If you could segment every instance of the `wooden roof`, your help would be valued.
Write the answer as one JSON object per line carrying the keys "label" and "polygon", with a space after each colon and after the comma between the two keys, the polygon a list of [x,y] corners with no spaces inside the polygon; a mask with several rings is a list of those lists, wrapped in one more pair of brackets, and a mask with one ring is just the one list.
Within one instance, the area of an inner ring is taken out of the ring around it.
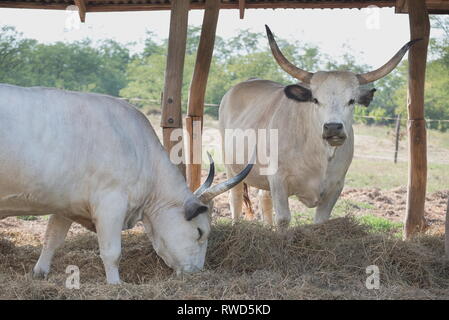
{"label": "wooden roof", "polygon": [[[171,6],[170,0],[0,0],[0,8],[16,8],[65,10],[69,5],[76,5],[84,12],[136,11],[169,10]],[[395,7],[397,13],[408,13],[407,0],[221,0],[221,9],[268,9],[291,8],[301,9],[310,8],[314,9],[337,8],[363,8],[373,5],[380,7]],[[429,13],[442,14],[449,14],[449,0],[425,0]],[[191,0],[191,4],[190,9],[204,9],[205,0]]]}
{"label": "wooden roof", "polygon": [[[77,3],[84,3],[87,12],[130,11],[163,10],[169,10],[171,6],[170,0],[0,0],[0,7],[16,8],[53,9],[65,10],[70,5]],[[257,8],[273,9],[282,8],[363,8],[371,5],[375,5],[381,7],[394,7],[396,0],[244,0],[244,6],[246,9]],[[221,0],[221,9],[239,9],[239,4],[243,1],[235,0]],[[204,0],[191,0],[191,9],[204,9]]]}

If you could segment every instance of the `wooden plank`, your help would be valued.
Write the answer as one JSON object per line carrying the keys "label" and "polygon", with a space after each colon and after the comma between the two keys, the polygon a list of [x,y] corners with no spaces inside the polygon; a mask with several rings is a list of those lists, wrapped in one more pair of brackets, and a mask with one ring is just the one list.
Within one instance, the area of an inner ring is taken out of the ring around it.
{"label": "wooden plank", "polygon": [[[246,9],[318,9],[354,8],[359,9],[367,7],[371,5],[375,5],[379,7],[395,7],[395,3],[394,0],[387,0],[379,2],[363,2],[359,3],[353,2],[342,3],[328,2],[312,3],[292,2],[286,1],[270,3],[271,2],[249,3],[245,4]],[[158,4],[146,3],[135,4],[131,3],[115,4],[101,4],[95,3],[90,5],[89,3],[88,12],[109,12],[132,11],[148,11],[171,10],[171,4]],[[16,1],[0,1],[0,8],[17,8],[42,9],[65,10],[67,7],[67,3],[52,3],[38,2]],[[239,9],[239,3],[222,3],[219,9]],[[191,10],[204,9],[204,3],[192,3],[190,8]]]}
{"label": "wooden plank", "polygon": [[446,224],[444,232],[444,251],[446,254],[446,260],[449,260],[449,198],[447,199],[446,216]]}
{"label": "wooden plank", "polygon": [[[449,0],[426,0],[427,12],[430,14],[445,14],[449,13]],[[409,13],[408,5],[407,0],[396,0],[395,11],[397,13]]]}
{"label": "wooden plank", "polygon": [[[179,157],[183,158],[183,153],[182,148],[179,154],[174,154],[175,149],[174,151],[173,149],[178,143],[182,143],[182,135],[180,139],[176,140],[173,139],[172,134],[176,131],[180,129],[181,128],[176,128],[164,127],[166,128],[162,128],[163,134],[163,144],[169,154],[170,158],[170,159],[174,159],[174,157],[178,158]],[[183,160],[180,164],[176,163],[179,169],[184,176],[185,176],[185,164]],[[176,134],[173,135],[176,136]]]}
{"label": "wooden plank", "polygon": [[405,6],[407,5],[407,0],[396,0],[395,11],[395,13],[402,13],[406,12]]}
{"label": "wooden plank", "polygon": [[425,228],[426,225],[424,215],[425,202],[427,178],[427,156],[426,125],[424,117],[424,92],[426,65],[430,28],[429,17],[427,12],[425,3],[421,0],[407,0],[408,2],[411,39],[424,39],[410,48],[409,53],[409,72],[408,87],[409,93],[408,110],[409,150],[409,176],[406,213],[404,229],[404,237],[408,239]]}
{"label": "wooden plank", "polygon": [[181,106],[181,95],[185,53],[186,48],[187,28],[188,20],[189,0],[180,0],[178,1],[173,1],[173,7],[171,12],[169,37],[168,44],[167,63],[165,73],[165,82],[163,94],[161,127],[169,127],[178,128],[182,127]]}
{"label": "wooden plank", "polygon": [[399,147],[400,132],[401,120],[401,115],[399,114],[398,113],[396,121],[395,138],[395,147],[394,160],[395,165],[397,162]]}
{"label": "wooden plank", "polygon": [[[181,95],[184,65],[186,46],[187,31],[189,4],[190,0],[178,0],[173,2],[170,19],[170,27],[168,44],[167,61],[165,76],[165,82],[162,103],[162,111],[161,126],[163,129],[164,137],[163,142],[166,149],[169,153],[175,144],[170,139],[170,134],[174,128],[182,128],[182,122],[181,103],[182,99]],[[183,171],[184,165],[179,165],[185,176],[185,171]]]}
{"label": "wooden plank", "polygon": [[202,138],[202,126],[203,118],[195,116],[186,116],[186,129],[188,133],[186,139],[190,139],[187,142],[187,152],[186,152],[188,159],[186,166],[186,177],[187,183],[191,191],[195,191],[201,184],[201,172]]}
{"label": "wooden plank", "polygon": [[239,7],[240,19],[244,19],[245,4],[245,0],[239,0]]}
{"label": "wooden plank", "polygon": [[85,21],[85,17],[87,9],[86,6],[86,0],[73,0],[75,1],[75,5],[78,7],[79,17],[80,15],[80,20],[83,24]]}
{"label": "wooden plank", "polygon": [[186,120],[186,126],[189,138],[187,156],[188,154],[187,169],[187,183],[192,191],[196,190],[200,185],[201,179],[201,159],[202,149],[201,136],[204,106],[204,102],[208,78],[213,52],[220,6],[220,0],[206,0],[201,34],[190,89],[188,105],[188,116]]}

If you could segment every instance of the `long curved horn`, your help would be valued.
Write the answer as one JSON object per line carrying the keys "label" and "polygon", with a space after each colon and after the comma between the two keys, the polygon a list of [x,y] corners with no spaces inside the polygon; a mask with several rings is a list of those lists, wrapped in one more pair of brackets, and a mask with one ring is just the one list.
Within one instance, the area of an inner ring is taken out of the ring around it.
{"label": "long curved horn", "polygon": [[207,204],[211,200],[217,196],[229,190],[244,180],[251,170],[255,162],[257,152],[255,151],[249,163],[240,173],[233,177],[227,180],[216,185],[211,187],[198,196],[198,199],[203,203]]}
{"label": "long curved horn", "polygon": [[303,83],[310,84],[310,81],[313,75],[314,74],[304,70],[297,67],[287,60],[287,59],[282,53],[279,48],[269,27],[265,25],[270,47],[273,55],[276,61],[282,69],[295,78],[303,82]]}
{"label": "long curved horn", "polygon": [[198,197],[199,196],[211,186],[214,179],[215,171],[214,161],[212,157],[208,151],[207,153],[209,160],[210,165],[209,172],[207,178],[203,184],[194,192],[194,195]]}
{"label": "long curved horn", "polygon": [[405,54],[411,46],[422,39],[416,39],[410,41],[401,48],[388,62],[381,67],[373,71],[366,73],[357,75],[358,80],[360,85],[368,84],[382,78],[391,72],[400,62]]}

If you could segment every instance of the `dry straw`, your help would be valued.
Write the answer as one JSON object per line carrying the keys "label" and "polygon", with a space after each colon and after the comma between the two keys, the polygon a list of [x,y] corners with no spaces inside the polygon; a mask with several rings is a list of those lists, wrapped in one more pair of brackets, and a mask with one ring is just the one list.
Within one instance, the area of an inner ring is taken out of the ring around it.
{"label": "dry straw", "polygon": [[[325,224],[294,227],[282,234],[257,223],[242,222],[232,225],[228,223],[215,223],[211,234],[205,272],[176,278],[153,251],[145,235],[139,229],[124,233],[123,254],[120,266],[121,275],[126,284],[119,286],[106,285],[95,235],[89,232],[78,234],[67,241],[64,247],[56,254],[52,273],[47,281],[32,280],[28,274],[39,255],[40,247],[39,239],[16,232],[0,231],[0,298],[25,299],[392,299],[449,298],[449,264],[444,258],[444,240],[442,236],[424,236],[405,242],[390,235],[374,233],[351,217],[333,219]],[[65,289],[65,267],[70,264],[76,264],[81,270],[81,290]],[[368,290],[365,285],[368,265],[378,265],[380,272],[380,290]]]}

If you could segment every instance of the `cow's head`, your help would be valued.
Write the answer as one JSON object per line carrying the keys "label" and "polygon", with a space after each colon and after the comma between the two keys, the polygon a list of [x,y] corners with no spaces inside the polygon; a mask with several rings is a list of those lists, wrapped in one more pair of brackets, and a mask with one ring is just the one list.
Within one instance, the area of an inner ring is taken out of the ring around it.
{"label": "cow's head", "polygon": [[287,60],[278,47],[274,38],[268,26],[266,26],[267,35],[272,52],[275,59],[282,69],[302,82],[300,84],[292,85],[285,87],[285,93],[288,98],[301,102],[310,102],[311,106],[315,108],[319,121],[318,125],[321,131],[322,137],[330,146],[340,146],[345,142],[347,135],[347,129],[352,124],[354,107],[355,103],[368,106],[372,100],[376,89],[366,87],[366,85],[379,79],[390,73],[399,63],[407,51],[417,40],[410,41],[399,50],[394,57],[384,65],[378,69],[364,74],[358,74],[347,71],[341,71],[321,72],[312,73],[301,69],[295,66]]}
{"label": "cow's head", "polygon": [[252,168],[253,164],[249,164],[237,175],[228,180],[212,186],[215,172],[214,163],[209,153],[210,167],[208,176],[203,185],[196,190],[192,195],[190,192],[183,204],[178,204],[174,203],[172,207],[152,216],[144,216],[143,221],[146,230],[152,242],[153,247],[158,255],[163,259],[165,263],[179,274],[184,272],[188,273],[198,271],[202,269],[204,265],[207,246],[207,242],[211,226],[211,215],[213,207],[213,199],[217,196],[229,190],[244,180]]}

